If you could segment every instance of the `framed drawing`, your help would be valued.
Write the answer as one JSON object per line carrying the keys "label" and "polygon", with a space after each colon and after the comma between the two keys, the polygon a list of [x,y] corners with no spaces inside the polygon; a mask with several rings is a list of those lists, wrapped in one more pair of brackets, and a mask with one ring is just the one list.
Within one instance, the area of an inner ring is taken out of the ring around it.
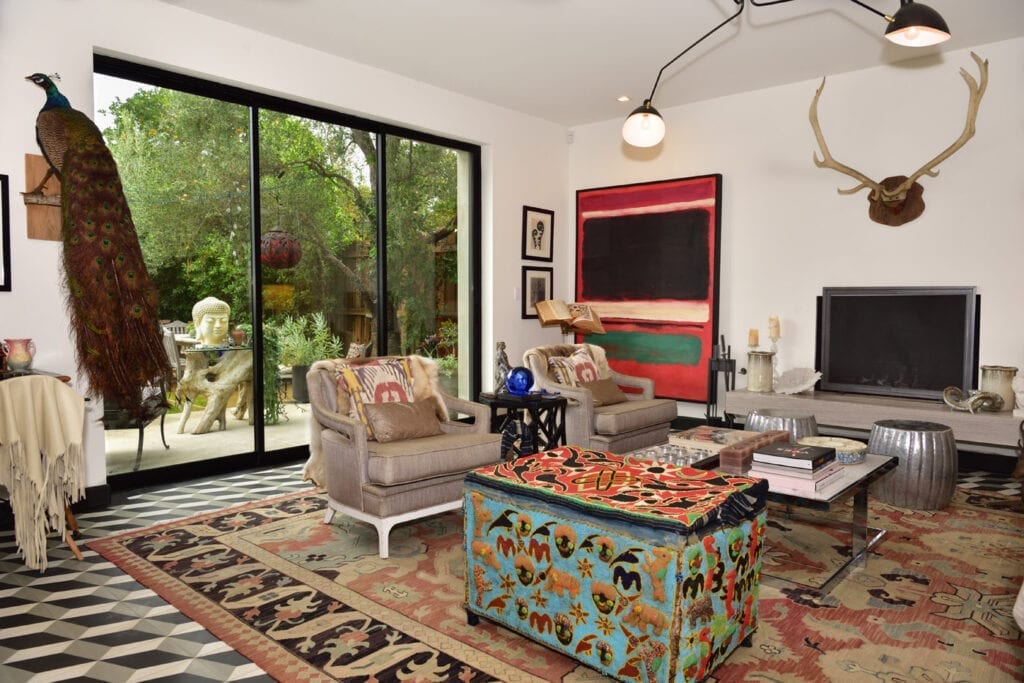
{"label": "framed drawing", "polygon": [[553,268],[549,267],[537,267],[523,266],[522,271],[522,319],[539,318],[536,309],[536,302],[544,301],[552,298],[552,290]]}
{"label": "framed drawing", "polygon": [[549,262],[553,261],[552,245],[554,212],[547,210],[523,205],[522,234],[522,258]]}
{"label": "framed drawing", "polygon": [[717,333],[722,176],[711,175],[577,191],[576,301],[589,303],[600,317],[608,334],[597,336],[577,335],[604,347],[611,367],[625,374],[654,378],[656,396],[705,403],[709,392],[709,361]]}
{"label": "framed drawing", "polygon": [[11,273],[9,207],[9,175],[0,175],[0,291],[11,291]]}

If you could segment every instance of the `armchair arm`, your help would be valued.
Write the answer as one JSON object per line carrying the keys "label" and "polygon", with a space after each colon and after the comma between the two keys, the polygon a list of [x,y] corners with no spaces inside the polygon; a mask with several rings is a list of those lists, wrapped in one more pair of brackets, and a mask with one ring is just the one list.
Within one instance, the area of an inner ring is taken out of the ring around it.
{"label": "armchair arm", "polygon": [[306,475],[319,485],[324,486],[332,499],[357,508],[361,508],[361,486],[368,481],[368,454],[366,429],[362,422],[336,412],[327,410],[311,401],[313,416],[310,433],[310,459],[306,466]]}
{"label": "armchair arm", "polygon": [[641,389],[642,393],[638,395],[634,393],[628,393],[627,396],[634,400],[654,398],[654,380],[649,378],[625,375],[612,370],[611,373],[611,379],[621,386]]}
{"label": "armchair arm", "polygon": [[490,432],[490,411],[488,407],[482,404],[450,395],[443,391],[440,391],[447,407],[452,412],[466,414],[473,418],[473,423],[465,423],[450,419],[442,424],[442,428],[447,432],[459,431],[485,434]]}
{"label": "armchair arm", "polygon": [[591,437],[594,432],[595,420],[592,391],[583,387],[572,387],[553,381],[548,372],[546,356],[535,350],[528,350],[524,355],[524,362],[533,374],[535,388],[559,393],[567,399],[565,422],[567,443],[589,447]]}

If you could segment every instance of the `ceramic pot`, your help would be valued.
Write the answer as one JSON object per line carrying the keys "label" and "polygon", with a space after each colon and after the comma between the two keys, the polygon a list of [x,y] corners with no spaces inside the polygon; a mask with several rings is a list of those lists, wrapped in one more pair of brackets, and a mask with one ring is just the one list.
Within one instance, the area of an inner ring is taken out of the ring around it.
{"label": "ceramic pot", "polygon": [[36,348],[34,342],[30,339],[5,339],[2,344],[7,366],[10,371],[23,371],[28,370],[31,366]]}
{"label": "ceramic pot", "polygon": [[773,392],[773,359],[774,353],[762,351],[748,351],[748,383],[747,390],[751,392]]}
{"label": "ceramic pot", "polygon": [[980,391],[994,393],[1002,397],[1003,401],[1002,411],[1014,410],[1015,405],[1015,394],[1012,387],[1012,382],[1019,368],[1008,366],[984,365],[981,369]]}

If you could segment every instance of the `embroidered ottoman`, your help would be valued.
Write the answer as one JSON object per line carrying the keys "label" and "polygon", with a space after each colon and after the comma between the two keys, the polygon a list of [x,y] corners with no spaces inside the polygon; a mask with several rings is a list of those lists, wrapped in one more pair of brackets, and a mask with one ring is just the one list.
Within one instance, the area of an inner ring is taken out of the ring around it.
{"label": "embroidered ottoman", "polygon": [[740,643],[749,645],[757,620],[767,484],[762,480],[670,465],[643,459],[568,446],[469,472],[465,481],[466,610],[471,625],[481,616],[572,657],[602,673],[624,681],[692,681],[704,679]]}

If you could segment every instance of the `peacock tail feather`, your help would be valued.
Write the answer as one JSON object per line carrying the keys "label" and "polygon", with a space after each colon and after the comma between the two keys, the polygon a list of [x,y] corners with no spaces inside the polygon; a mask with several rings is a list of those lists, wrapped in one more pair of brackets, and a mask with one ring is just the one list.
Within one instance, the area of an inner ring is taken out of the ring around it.
{"label": "peacock tail feather", "polygon": [[[61,178],[62,239],[66,299],[79,367],[88,380],[91,395],[114,400],[129,410],[137,407],[139,418],[143,417],[143,388],[168,381],[173,372],[163,347],[157,314],[158,294],[148,274],[137,235],[115,161],[96,125],[84,114],[68,106],[53,106],[51,90],[47,87],[48,101],[37,119],[37,137],[44,154]],[[48,86],[66,103],[51,81]]]}

